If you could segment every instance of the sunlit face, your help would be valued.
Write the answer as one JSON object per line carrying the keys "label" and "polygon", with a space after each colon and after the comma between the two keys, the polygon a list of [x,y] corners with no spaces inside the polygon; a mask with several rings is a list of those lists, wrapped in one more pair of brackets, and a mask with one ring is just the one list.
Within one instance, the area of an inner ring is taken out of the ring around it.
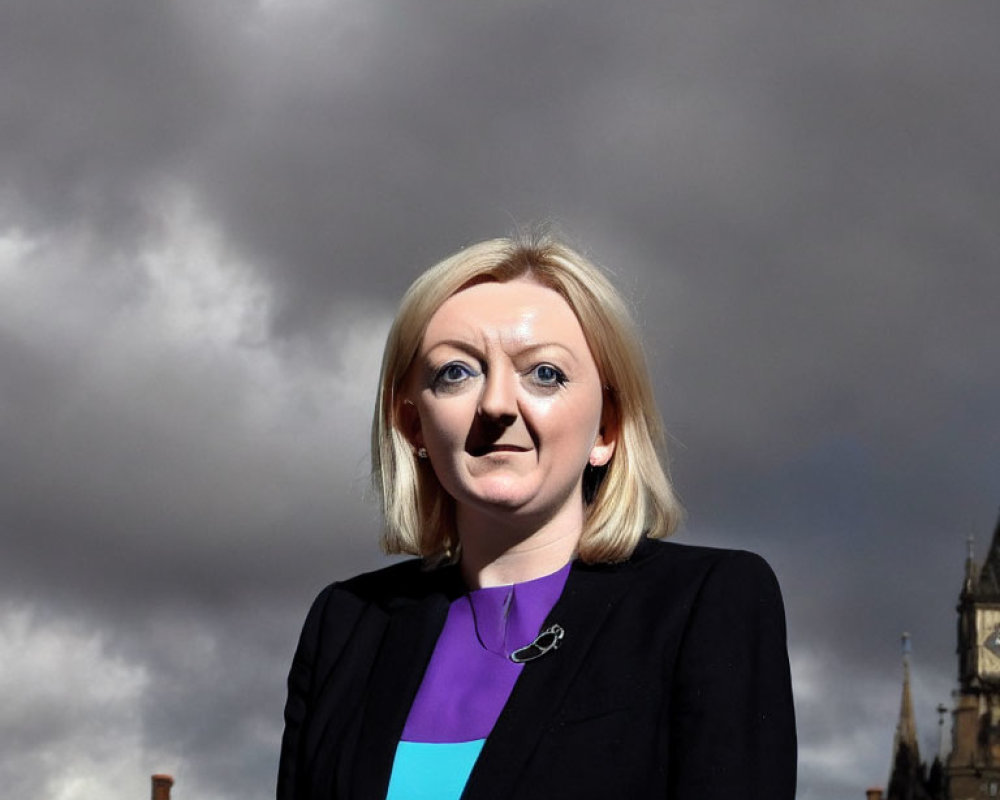
{"label": "sunlit face", "polygon": [[611,428],[602,426],[603,391],[599,373],[576,315],[560,294],[529,279],[511,281],[480,283],[451,296],[430,319],[409,377],[409,404],[404,404],[403,422],[415,447],[425,447],[438,480],[463,511],[538,515],[543,519],[553,517],[573,504],[582,507],[582,474],[587,464],[606,464],[614,450]]}

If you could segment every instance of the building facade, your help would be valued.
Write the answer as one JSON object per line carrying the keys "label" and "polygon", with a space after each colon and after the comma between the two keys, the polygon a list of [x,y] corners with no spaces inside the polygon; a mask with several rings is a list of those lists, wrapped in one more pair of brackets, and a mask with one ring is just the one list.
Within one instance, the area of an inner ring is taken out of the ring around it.
{"label": "building facade", "polygon": [[970,547],[958,608],[958,673],[959,683],[953,715],[952,748],[946,767],[948,800],[982,800],[1000,797],[1000,521],[999,519],[983,567],[978,567]]}
{"label": "building facade", "polygon": [[952,712],[951,750],[944,764],[937,756],[929,765],[921,760],[910,688],[908,635],[904,634],[903,686],[887,790],[869,789],[866,794],[868,800],[1000,800],[1000,522],[999,518],[983,566],[977,564],[970,541],[963,582],[959,595],[957,632],[958,684]]}

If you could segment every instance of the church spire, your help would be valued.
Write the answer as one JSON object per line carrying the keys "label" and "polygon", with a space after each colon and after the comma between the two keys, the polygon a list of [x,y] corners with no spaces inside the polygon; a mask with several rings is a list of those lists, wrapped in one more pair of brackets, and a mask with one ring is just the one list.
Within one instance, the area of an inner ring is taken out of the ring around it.
{"label": "church spire", "polygon": [[894,746],[894,757],[898,752],[901,745],[905,745],[916,762],[919,762],[919,752],[915,718],[910,685],[909,657],[911,651],[910,634],[904,632],[901,637],[902,643],[902,654],[903,680],[899,719],[897,725]]}
{"label": "church spire", "polygon": [[999,517],[994,532],[992,542],[985,561],[979,575],[977,590],[978,599],[1000,601],[1000,519]]}
{"label": "church spire", "polygon": [[910,686],[909,660],[910,648],[910,638],[908,633],[902,633],[902,649],[903,681],[899,720],[897,724],[893,752],[893,756],[886,800],[928,800],[924,766],[920,760],[914,711]]}
{"label": "church spire", "polygon": [[975,593],[977,588],[978,580],[978,568],[975,560],[974,547],[975,538],[970,535],[967,539],[967,556],[965,566],[965,574],[961,596],[967,596]]}

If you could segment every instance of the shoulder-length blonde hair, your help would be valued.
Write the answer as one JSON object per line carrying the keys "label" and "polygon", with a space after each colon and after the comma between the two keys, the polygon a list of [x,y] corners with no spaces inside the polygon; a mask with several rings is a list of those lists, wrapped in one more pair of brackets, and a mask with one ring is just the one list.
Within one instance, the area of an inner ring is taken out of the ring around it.
{"label": "shoulder-length blonde hair", "polygon": [[547,235],[528,239],[493,239],[467,247],[421,274],[405,293],[385,346],[371,437],[372,478],[384,515],[383,545],[387,553],[418,555],[430,560],[456,558],[458,543],[454,522],[454,500],[444,491],[427,460],[418,460],[398,421],[402,390],[429,320],[446,299],[470,284],[487,281],[506,282],[525,276],[561,294],[577,316],[604,386],[605,403],[611,403],[618,431],[614,455],[605,467],[587,467],[584,474],[585,522],[577,554],[584,562],[614,562],[628,558],[644,534],[655,538],[671,534],[682,514],[658,452],[664,449],[662,424],[638,336],[624,301],[602,272],[577,252]]}

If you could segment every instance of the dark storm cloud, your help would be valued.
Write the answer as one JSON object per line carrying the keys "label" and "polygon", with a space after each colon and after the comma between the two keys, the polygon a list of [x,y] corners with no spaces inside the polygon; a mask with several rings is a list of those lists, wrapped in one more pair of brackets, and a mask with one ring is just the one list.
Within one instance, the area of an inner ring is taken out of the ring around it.
{"label": "dark storm cloud", "polygon": [[[365,503],[365,436],[381,338],[394,301],[418,271],[462,244],[552,217],[613,274],[637,306],[673,445],[674,472],[691,516],[684,540],[759,548],[778,569],[787,597],[803,747],[801,798],[832,800],[884,780],[898,694],[898,633],[912,631],[919,723],[927,740],[953,675],[953,614],[965,537],[975,533],[982,556],[1000,497],[996,298],[1000,295],[997,172],[1000,165],[996,9],[909,3],[808,8],[779,2],[738,6],[489,2],[459,11],[445,3],[15,2],[0,9],[0,293],[1,594],[12,621],[32,607],[32,635],[10,622],[0,644],[35,654],[39,664],[77,642],[94,642],[94,667],[135,679],[107,701],[114,742],[137,738],[134,775],[171,765],[192,795],[265,797],[271,792],[282,679],[305,603],[323,582],[377,564],[374,509]],[[95,759],[92,729],[69,726],[56,697],[30,733],[78,756],[66,775]],[[4,782],[34,798],[14,755],[0,761]],[[16,733],[26,718],[9,713],[0,723]],[[34,696],[11,678],[3,694]]]}
{"label": "dark storm cloud", "polygon": [[[137,266],[132,293],[115,291],[117,280],[88,280],[93,254],[85,251],[82,271],[68,242],[51,243],[0,269],[3,288],[0,348],[5,388],[0,406],[4,445],[0,469],[4,557],[0,564],[0,647],[5,659],[33,657],[45,667],[35,684],[27,668],[0,681],[0,694],[38,702],[37,714],[8,709],[0,718],[0,729],[24,745],[0,758],[0,771],[30,797],[71,797],[58,787],[82,785],[83,793],[131,792],[111,768],[123,769],[129,779],[160,768],[182,772],[191,789],[267,793],[273,780],[275,743],[280,732],[281,680],[306,598],[329,580],[377,561],[371,545],[378,525],[365,503],[364,430],[356,421],[367,416],[384,321],[377,306],[344,314],[326,331],[336,358],[320,360],[323,349],[247,341],[237,276],[228,274],[222,297],[201,282],[220,267],[189,241],[166,273]],[[111,692],[106,700],[71,698],[82,678],[63,682],[59,670],[79,668],[78,640],[91,645],[99,688],[105,672],[143,677],[129,693]],[[22,757],[37,740],[47,742],[46,756]],[[26,613],[32,621],[24,633],[14,623]],[[24,771],[45,772],[48,781],[32,780]],[[77,724],[88,713],[95,724]]]}
{"label": "dark storm cloud", "polygon": [[196,146],[206,123],[206,112],[223,104],[216,83],[214,47],[200,38],[199,29],[213,21],[209,12],[200,20],[185,18],[182,3],[157,2],[141,4],[104,0],[84,4],[54,1],[37,3],[21,2],[6,3],[0,13],[0,84],[4,101],[4,121],[0,129],[0,168],[3,172],[6,215],[11,223],[45,233],[61,225],[86,226],[116,245],[128,243],[146,222],[141,212],[158,180]]}

